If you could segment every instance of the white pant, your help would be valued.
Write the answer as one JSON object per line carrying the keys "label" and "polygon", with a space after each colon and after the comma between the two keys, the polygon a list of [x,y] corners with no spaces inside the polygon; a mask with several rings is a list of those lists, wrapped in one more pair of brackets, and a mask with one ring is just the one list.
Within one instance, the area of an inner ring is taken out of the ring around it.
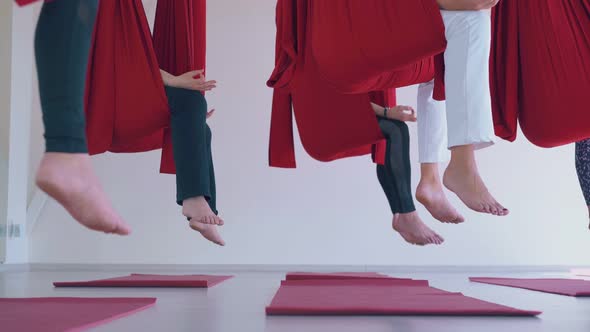
{"label": "white pant", "polygon": [[482,11],[446,11],[441,11],[445,26],[445,31],[447,42],[447,48],[444,54],[445,64],[445,78],[446,102],[435,101],[432,97],[434,86],[433,82],[420,84],[418,90],[418,138],[420,163],[428,163],[443,162],[448,159],[448,152],[446,148],[473,144],[477,150],[492,145],[495,139],[492,116],[489,83],[489,60],[491,37],[491,23],[489,13]]}

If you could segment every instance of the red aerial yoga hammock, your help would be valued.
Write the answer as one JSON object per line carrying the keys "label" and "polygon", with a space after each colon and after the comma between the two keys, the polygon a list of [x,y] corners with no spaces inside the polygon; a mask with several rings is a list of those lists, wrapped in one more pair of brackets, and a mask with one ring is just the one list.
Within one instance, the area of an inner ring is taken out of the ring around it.
{"label": "red aerial yoga hammock", "polygon": [[[292,114],[294,113],[302,143],[309,155],[318,160],[325,161],[377,152],[377,162],[382,161],[383,144],[377,144],[383,139],[374,113],[370,106],[370,100],[390,106],[395,105],[395,92],[392,88],[430,81],[435,75],[435,62],[432,56],[443,52],[446,45],[443,22],[436,2],[432,0],[398,1],[366,0],[361,3],[354,0],[278,0],[277,13],[276,67],[267,85],[274,88],[269,151],[269,165],[277,167],[295,167]],[[437,98],[445,97],[441,79],[437,80]],[[436,70],[437,78],[442,77],[442,70]]]}
{"label": "red aerial yoga hammock", "polygon": [[498,136],[511,141],[515,141],[518,122],[524,134],[532,143],[542,147],[553,147],[570,143],[590,137],[590,108],[587,97],[590,91],[590,0],[519,0],[517,1],[501,1],[492,12],[493,31],[491,65],[491,88],[495,129]]}
{"label": "red aerial yoga hammock", "polygon": [[[100,3],[89,61],[86,88],[86,110],[88,146],[90,155],[108,152],[141,152],[163,148],[160,172],[165,173],[175,173],[170,134],[169,130],[170,116],[166,94],[160,72],[160,68],[174,75],[205,68],[206,34],[206,0],[158,0],[153,37],[152,38],[141,0],[102,1]],[[37,0],[16,0],[19,5],[24,5]]]}

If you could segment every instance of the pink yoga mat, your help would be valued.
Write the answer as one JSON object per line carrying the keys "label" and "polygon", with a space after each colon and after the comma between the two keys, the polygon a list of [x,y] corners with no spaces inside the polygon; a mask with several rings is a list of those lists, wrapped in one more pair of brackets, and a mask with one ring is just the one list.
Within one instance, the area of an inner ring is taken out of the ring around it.
{"label": "pink yoga mat", "polygon": [[451,293],[428,287],[419,286],[401,287],[360,284],[361,285],[335,286],[300,286],[282,285],[266,310],[267,315],[441,315],[464,316],[534,316],[541,313],[537,311],[526,311],[479,300],[465,296],[460,293]]}
{"label": "pink yoga mat", "polygon": [[347,272],[325,273],[299,272],[291,272],[286,275],[286,280],[308,280],[327,279],[331,280],[352,279],[385,279],[383,278],[392,279],[398,279],[396,278],[392,278],[386,275],[381,274],[373,272]]}
{"label": "pink yoga mat", "polygon": [[54,282],[54,287],[178,287],[205,288],[212,287],[232,277],[232,276],[195,275],[161,275],[139,274],[132,274],[128,276],[105,279],[86,281],[60,282]]}
{"label": "pink yoga mat", "polygon": [[156,298],[19,298],[7,299],[0,299],[0,331],[46,332],[81,331],[134,313],[147,308],[155,304]]}
{"label": "pink yoga mat", "polygon": [[542,292],[563,295],[581,297],[590,296],[590,281],[575,279],[528,279],[506,278],[481,278],[470,278],[470,281],[474,282],[505,286],[525,289]]}
{"label": "pink yoga mat", "polygon": [[331,280],[323,279],[301,280],[285,280],[281,282],[281,285],[292,286],[386,286],[412,288],[412,286],[425,287],[429,287],[429,282],[426,280],[398,279],[387,279],[378,278],[374,279],[339,279]]}

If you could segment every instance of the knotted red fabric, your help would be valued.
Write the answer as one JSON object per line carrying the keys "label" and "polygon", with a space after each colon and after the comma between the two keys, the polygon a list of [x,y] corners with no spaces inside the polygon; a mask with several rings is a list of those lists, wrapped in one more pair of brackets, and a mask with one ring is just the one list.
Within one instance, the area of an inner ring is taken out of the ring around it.
{"label": "knotted red fabric", "polygon": [[[371,100],[386,106],[395,106],[395,88],[433,80],[435,73],[435,62],[432,56],[444,50],[444,29],[438,8],[433,0],[420,0],[405,6],[406,1],[398,1],[392,6],[388,2],[376,0],[362,1],[366,6],[357,5],[355,1],[291,0],[277,0],[277,28],[275,69],[267,85],[274,88],[269,151],[269,164],[275,167],[296,167],[295,161],[292,118],[294,113],[303,147],[310,156],[321,161],[328,161],[375,152],[376,162],[383,162],[382,136],[375,115],[370,105]],[[353,34],[349,32],[369,20],[361,18],[373,16],[376,20],[384,14],[380,10],[392,11],[392,17],[407,16],[414,19],[402,19],[398,24],[389,19],[385,25],[371,24]],[[419,35],[421,42],[398,43],[394,51],[391,46],[396,38],[415,39],[408,31],[420,31],[419,25],[426,26]],[[359,19],[353,25],[338,15]],[[404,45],[403,52],[398,45]]]}
{"label": "knotted red fabric", "polygon": [[507,140],[514,141],[517,135],[518,122],[524,134],[532,143],[541,147],[553,147],[571,143],[590,137],[590,110],[587,104],[587,96],[590,90],[590,17],[590,0],[520,0],[516,1],[501,1],[492,12],[493,33],[492,38],[491,71],[491,86],[494,121],[496,135]]}
{"label": "knotted red fabric", "polygon": [[[170,121],[170,113],[161,75],[160,68],[176,75],[193,70],[205,68],[206,39],[206,0],[158,0],[153,40],[141,0],[118,0],[116,1],[101,1],[96,21],[88,67],[86,90],[86,113],[88,149],[91,155],[107,152],[141,152],[163,148],[160,172],[165,173],[175,173],[169,129]],[[19,5],[28,4],[36,0],[16,0]]]}

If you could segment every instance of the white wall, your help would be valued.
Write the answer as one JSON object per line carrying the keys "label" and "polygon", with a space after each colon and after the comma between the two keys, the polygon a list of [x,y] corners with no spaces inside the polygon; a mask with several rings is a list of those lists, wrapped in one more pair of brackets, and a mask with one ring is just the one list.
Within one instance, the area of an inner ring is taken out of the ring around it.
{"label": "white wall", "polygon": [[[8,184],[9,162],[10,126],[10,122],[11,114],[10,110],[11,76],[11,70],[12,14],[11,10],[12,4],[8,2],[4,2],[0,4],[0,229],[4,230],[7,224],[8,214]],[[3,232],[0,235],[0,261],[5,261],[6,247]]]}
{"label": "white wall", "polygon": [[[27,196],[27,185],[29,178],[28,166],[29,148],[29,135],[32,92],[32,82],[33,72],[32,67],[33,49],[31,41],[33,35],[35,18],[32,6],[19,10],[10,1],[2,4],[0,20],[3,24],[0,28],[2,42],[0,58],[2,63],[0,71],[2,96],[0,95],[2,119],[0,128],[1,132],[0,167],[2,192],[0,199],[2,218],[1,224],[9,226],[9,232],[4,227],[1,242],[6,255],[1,259],[8,263],[24,263],[29,260],[28,241],[26,236]],[[9,234],[4,240],[5,233]]]}
{"label": "white wall", "polygon": [[[295,170],[271,169],[267,167],[267,145],[272,91],[264,84],[273,67],[274,49],[274,1],[262,0],[243,1],[209,0],[209,17],[208,74],[220,82],[217,91],[208,95],[209,105],[219,111],[210,123],[214,132],[214,153],[218,183],[219,205],[226,223],[222,231],[229,245],[224,248],[214,247],[190,230],[174,202],[174,177],[158,174],[159,152],[131,155],[102,155],[94,159],[96,169],[115,205],[133,227],[135,233],[127,239],[107,236],[81,229],[56,203],[47,204],[32,238],[32,262],[106,263],[251,264],[380,264],[421,265],[542,265],[589,264],[588,217],[575,176],[572,146],[549,150],[537,149],[522,139],[516,144],[501,143],[479,154],[481,169],[492,191],[512,212],[509,217],[501,218],[476,214],[463,209],[468,221],[463,225],[442,225],[432,220],[422,207],[418,212],[448,240],[442,247],[420,248],[407,245],[391,230],[388,206],[376,179],[374,167],[368,157],[323,164],[312,160],[298,147],[299,168]],[[399,103],[415,105],[416,88],[400,89]],[[415,126],[411,124],[413,141],[412,152],[415,168],[412,181],[417,184],[418,172]],[[459,201],[452,196],[452,202],[459,206]]]}

